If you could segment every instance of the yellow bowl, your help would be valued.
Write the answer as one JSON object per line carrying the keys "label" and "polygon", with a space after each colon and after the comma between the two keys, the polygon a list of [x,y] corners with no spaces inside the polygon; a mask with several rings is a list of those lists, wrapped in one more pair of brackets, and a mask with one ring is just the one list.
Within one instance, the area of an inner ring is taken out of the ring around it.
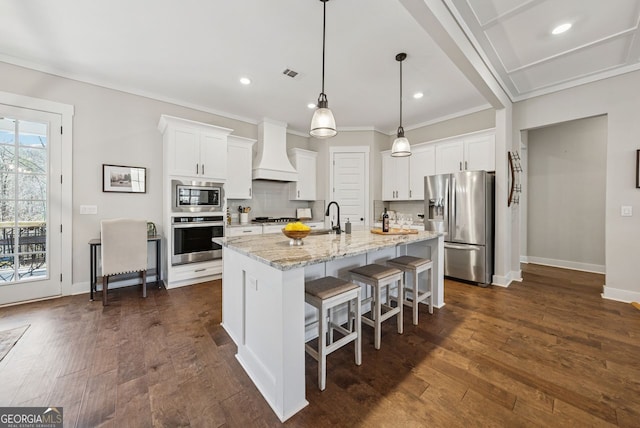
{"label": "yellow bowl", "polygon": [[299,240],[308,236],[311,230],[286,230],[284,227],[281,232],[286,236],[291,239]]}

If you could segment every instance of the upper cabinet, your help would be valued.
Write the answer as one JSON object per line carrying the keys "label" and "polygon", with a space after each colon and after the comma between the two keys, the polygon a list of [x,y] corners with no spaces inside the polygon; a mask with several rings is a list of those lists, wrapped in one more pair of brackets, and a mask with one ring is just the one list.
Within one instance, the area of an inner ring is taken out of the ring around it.
{"label": "upper cabinet", "polygon": [[486,134],[474,135],[436,144],[436,174],[443,174],[461,171],[471,171],[480,170],[495,171],[495,134]]}
{"label": "upper cabinet", "polygon": [[464,147],[465,169],[471,171],[483,170],[490,171],[495,171],[495,133],[490,135],[486,135],[464,138]]}
{"label": "upper cabinet", "polygon": [[165,167],[165,173],[171,176],[179,176],[220,181],[227,181],[227,136],[233,131],[230,129],[170,116],[162,115],[158,127],[163,134]]}
{"label": "upper cabinet", "polygon": [[382,199],[390,201],[395,200],[422,200],[424,197],[424,176],[435,174],[435,148],[431,145],[426,145],[414,145],[412,148],[412,155],[408,157],[392,157],[390,151],[386,151],[382,152]]}
{"label": "upper cabinet", "polygon": [[312,151],[296,148],[292,148],[287,151],[290,161],[298,173],[298,182],[290,182],[290,200],[298,200],[309,201],[316,200],[316,186],[317,164],[317,153]]}
{"label": "upper cabinet", "polygon": [[225,188],[225,192],[227,199],[252,199],[252,170],[253,146],[256,140],[230,135],[227,138],[227,162],[229,173]]}
{"label": "upper cabinet", "polygon": [[436,174],[435,149],[434,145],[423,145],[421,146],[416,146],[412,150],[412,154],[409,159],[409,200],[424,200],[424,177]]}
{"label": "upper cabinet", "polygon": [[424,177],[436,174],[444,174],[467,170],[478,170],[495,171],[495,139],[494,130],[453,138],[438,142],[416,144],[412,145],[412,155],[408,157],[392,157],[390,151],[381,151],[382,165],[382,197],[383,201],[406,200],[424,200]]}
{"label": "upper cabinet", "polygon": [[409,195],[409,157],[392,157],[390,151],[385,151],[381,153],[382,159],[382,200],[407,200]]}

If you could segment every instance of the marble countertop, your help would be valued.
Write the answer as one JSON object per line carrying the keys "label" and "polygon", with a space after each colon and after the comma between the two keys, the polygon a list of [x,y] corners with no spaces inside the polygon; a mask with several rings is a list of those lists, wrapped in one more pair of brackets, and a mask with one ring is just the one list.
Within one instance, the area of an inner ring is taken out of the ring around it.
{"label": "marble countertop", "polygon": [[289,270],[346,257],[362,254],[386,248],[437,238],[441,234],[433,232],[421,231],[415,234],[401,235],[380,235],[371,233],[367,228],[366,230],[355,230],[350,234],[330,234],[310,235],[303,239],[303,246],[290,246],[288,238],[282,234],[257,235],[237,237],[215,238],[214,242],[280,270]]}

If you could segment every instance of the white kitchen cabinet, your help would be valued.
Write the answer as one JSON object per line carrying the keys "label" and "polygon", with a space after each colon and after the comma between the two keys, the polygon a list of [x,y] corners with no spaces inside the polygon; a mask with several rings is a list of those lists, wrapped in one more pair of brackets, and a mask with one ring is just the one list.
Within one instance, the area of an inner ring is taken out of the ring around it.
{"label": "white kitchen cabinet", "polygon": [[227,181],[227,136],[233,131],[230,129],[170,116],[162,115],[159,124],[159,129],[163,133],[165,169],[167,175],[219,181]]}
{"label": "white kitchen cabinet", "polygon": [[267,234],[282,233],[282,229],[286,226],[286,223],[277,223],[273,224],[263,224],[262,227],[262,232],[263,234]]}
{"label": "white kitchen cabinet", "polygon": [[409,196],[409,157],[391,157],[391,151],[384,151],[381,153],[382,161],[382,199],[387,201],[392,200],[407,200]]}
{"label": "white kitchen cabinet", "polygon": [[465,169],[471,171],[483,170],[490,171],[495,171],[495,134],[464,138],[464,149]]}
{"label": "white kitchen cabinet", "polygon": [[241,226],[227,227],[225,231],[226,237],[232,237],[254,235],[262,235],[262,225],[249,225],[247,226]]}
{"label": "white kitchen cabinet", "polygon": [[317,153],[312,151],[296,148],[292,148],[287,151],[292,164],[298,173],[298,182],[290,182],[290,200],[302,200],[307,201],[316,200],[316,185],[317,163]]}
{"label": "white kitchen cabinet", "polygon": [[443,174],[461,171],[471,171],[480,170],[495,171],[495,134],[488,134],[474,135],[436,144],[436,174]]}
{"label": "white kitchen cabinet", "polygon": [[435,149],[434,145],[417,145],[412,148],[412,154],[409,158],[409,191],[408,200],[424,200],[424,177],[427,176],[434,175],[436,170],[435,161]]}
{"label": "white kitchen cabinet", "polygon": [[463,170],[464,147],[464,143],[462,139],[442,143],[438,143],[435,148],[436,164],[436,174],[446,174],[461,171]]}
{"label": "white kitchen cabinet", "polygon": [[244,200],[252,198],[252,171],[253,145],[257,140],[231,135],[227,137],[227,163],[229,172],[225,188],[225,194],[227,199],[239,199]]}
{"label": "white kitchen cabinet", "polygon": [[325,227],[324,222],[319,221],[321,222],[303,222],[313,230],[325,229],[323,228]]}
{"label": "white kitchen cabinet", "polygon": [[382,188],[382,199],[387,201],[400,200],[422,200],[424,197],[424,176],[435,174],[435,147],[432,145],[418,145],[412,147],[412,155],[408,157],[392,157],[389,151],[382,152],[382,175],[383,179]]}
{"label": "white kitchen cabinet", "polygon": [[193,263],[171,267],[171,282],[168,288],[172,288],[185,285],[189,285],[207,280],[211,277],[218,276],[222,273],[222,259],[198,263]]}

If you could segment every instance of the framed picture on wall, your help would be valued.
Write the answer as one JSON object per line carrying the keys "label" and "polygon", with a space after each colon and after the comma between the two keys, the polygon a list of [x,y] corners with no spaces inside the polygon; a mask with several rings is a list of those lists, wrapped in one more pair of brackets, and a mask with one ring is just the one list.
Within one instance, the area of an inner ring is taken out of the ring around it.
{"label": "framed picture on wall", "polygon": [[640,188],[640,150],[637,150],[636,153],[636,188]]}
{"label": "framed picture on wall", "polygon": [[146,168],[142,167],[137,167],[114,165],[103,164],[103,192],[141,193],[146,193]]}

